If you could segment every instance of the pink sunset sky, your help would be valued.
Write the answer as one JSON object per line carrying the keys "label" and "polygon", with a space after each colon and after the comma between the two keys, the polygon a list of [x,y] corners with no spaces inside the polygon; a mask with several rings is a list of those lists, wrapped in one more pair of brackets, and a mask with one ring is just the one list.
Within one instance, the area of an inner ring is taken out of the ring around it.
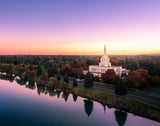
{"label": "pink sunset sky", "polygon": [[160,0],[130,0],[132,1],[125,0],[121,1],[117,0],[80,0],[82,1],[64,0],[61,1],[57,0],[52,1],[50,0],[47,1],[43,0],[29,0],[25,1],[19,0],[7,0],[3,1],[0,1],[0,55],[32,54],[45,55],[99,55],[103,53],[103,47],[105,43],[107,46],[107,51],[109,55],[144,54],[160,54]]}

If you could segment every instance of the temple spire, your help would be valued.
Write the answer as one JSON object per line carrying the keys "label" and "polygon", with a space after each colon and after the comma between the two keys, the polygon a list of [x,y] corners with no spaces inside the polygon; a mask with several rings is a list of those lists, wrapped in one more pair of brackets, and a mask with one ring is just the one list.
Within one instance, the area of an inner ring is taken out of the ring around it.
{"label": "temple spire", "polygon": [[106,54],[106,45],[104,45],[104,54]]}

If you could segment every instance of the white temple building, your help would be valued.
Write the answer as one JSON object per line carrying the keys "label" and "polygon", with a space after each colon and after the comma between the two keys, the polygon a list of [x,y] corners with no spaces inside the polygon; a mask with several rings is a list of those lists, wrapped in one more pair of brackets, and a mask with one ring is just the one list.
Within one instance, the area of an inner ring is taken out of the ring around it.
{"label": "white temple building", "polygon": [[[104,53],[101,58],[100,61],[99,65],[90,65],[89,68],[89,72],[90,72],[94,75],[92,76],[96,76],[101,77],[101,74],[106,72],[108,69],[113,69],[115,71],[116,75],[121,77],[122,73],[126,73],[127,76],[129,71],[125,69],[122,68],[122,66],[111,66],[110,59],[106,53],[106,44],[104,47]],[[87,74],[88,71],[83,71],[84,74]]]}

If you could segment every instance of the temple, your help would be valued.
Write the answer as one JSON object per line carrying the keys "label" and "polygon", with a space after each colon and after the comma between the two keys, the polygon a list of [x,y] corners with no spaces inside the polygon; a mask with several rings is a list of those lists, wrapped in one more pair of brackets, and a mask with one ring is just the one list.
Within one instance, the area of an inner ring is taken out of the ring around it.
{"label": "temple", "polygon": [[[101,77],[101,74],[104,73],[109,69],[113,69],[115,71],[116,75],[121,77],[122,73],[125,73],[127,76],[129,71],[125,69],[122,68],[122,66],[111,66],[110,59],[107,54],[106,51],[106,45],[104,45],[104,53],[101,58],[100,61],[99,65],[90,65],[89,67],[89,72],[90,72],[94,75],[92,76],[96,76]],[[83,72],[85,75],[88,71],[83,71]]]}

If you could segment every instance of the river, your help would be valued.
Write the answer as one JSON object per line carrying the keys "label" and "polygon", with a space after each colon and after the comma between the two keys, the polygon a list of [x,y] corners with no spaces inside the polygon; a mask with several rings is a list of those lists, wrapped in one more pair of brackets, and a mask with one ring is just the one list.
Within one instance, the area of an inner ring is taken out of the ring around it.
{"label": "river", "polygon": [[152,120],[148,119],[129,113],[104,105],[95,101],[89,100],[85,98],[70,94],[58,91],[59,92],[39,86],[37,88],[36,84],[32,83],[17,81],[11,78],[7,80],[2,79],[0,81],[0,126],[7,126],[5,125],[14,126],[160,126],[160,123]]}

